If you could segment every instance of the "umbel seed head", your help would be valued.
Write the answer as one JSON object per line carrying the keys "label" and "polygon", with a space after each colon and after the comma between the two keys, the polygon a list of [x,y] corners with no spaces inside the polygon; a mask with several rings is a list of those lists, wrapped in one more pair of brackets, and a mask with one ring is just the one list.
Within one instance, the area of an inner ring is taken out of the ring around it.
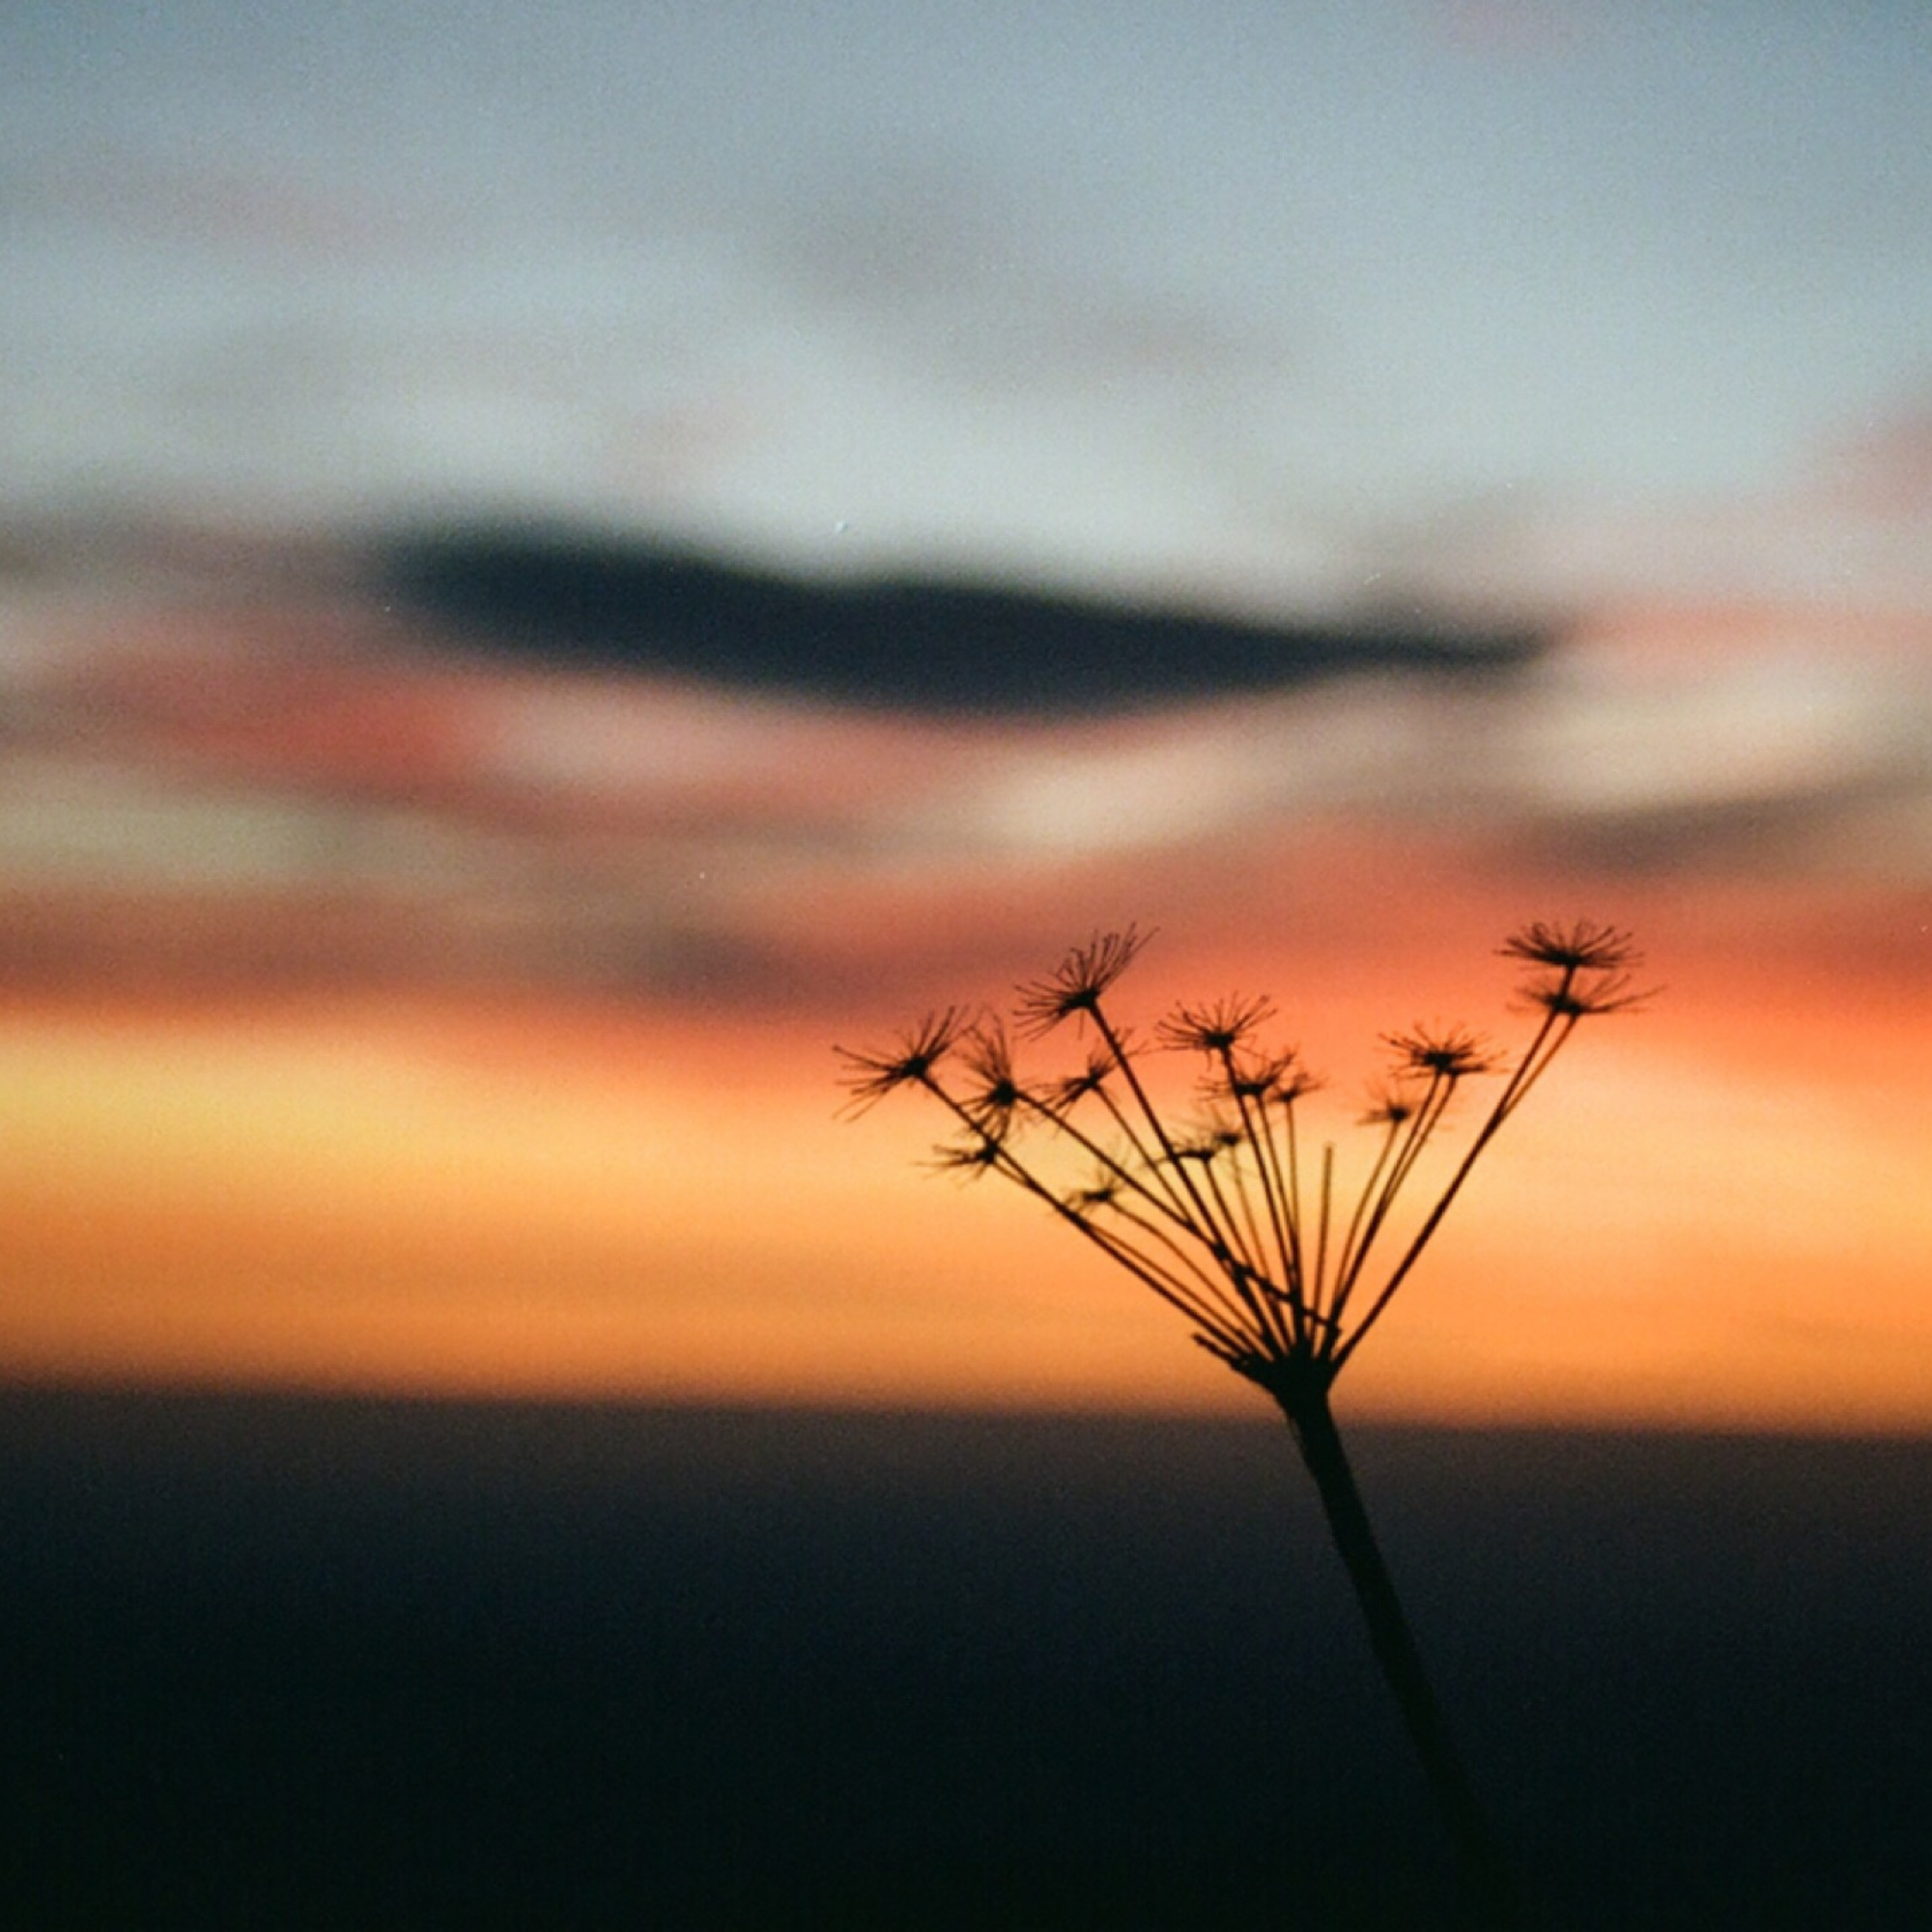
{"label": "umbel seed head", "polygon": [[[942,1171],[1005,1177],[1189,1321],[1201,1347],[1274,1393],[1332,1382],[1407,1278],[1484,1151],[1584,1019],[1630,1009],[1643,998],[1630,989],[1641,957],[1625,930],[1580,920],[1522,926],[1498,951],[1527,969],[1516,1000],[1534,1019],[1528,1039],[1511,1053],[1465,1027],[1415,1026],[1381,1036],[1394,1064],[1358,1124],[1375,1134],[1360,1179],[1339,1186],[1333,1143],[1311,1159],[1300,1105],[1320,1085],[1293,1048],[1264,1038],[1278,1010],[1272,1000],[1240,994],[1176,1008],[1153,1027],[1151,1048],[1114,1014],[1112,994],[1148,941],[1134,926],[1094,935],[1047,975],[1017,987],[1010,1019],[955,1006],[932,1011],[879,1051],[841,1050],[848,1113],[861,1113],[901,1087],[921,1090],[950,1118],[952,1136],[935,1151]],[[1488,1109],[1457,1152],[1435,1159],[1432,1184],[1420,1179],[1464,1083],[1481,1076],[1497,1081]],[[1088,1037],[1079,1066],[1023,1078],[1012,1037],[1037,1043],[1072,1019]],[[1171,1052],[1200,1063],[1191,1106],[1177,1112],[1154,1097],[1149,1061]]]}

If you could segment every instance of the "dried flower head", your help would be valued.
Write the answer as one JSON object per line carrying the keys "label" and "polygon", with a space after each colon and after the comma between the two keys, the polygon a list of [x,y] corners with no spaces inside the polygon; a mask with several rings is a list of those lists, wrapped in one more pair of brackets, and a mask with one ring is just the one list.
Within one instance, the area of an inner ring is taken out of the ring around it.
{"label": "dried flower head", "polygon": [[1042,1036],[1075,1013],[1094,1014],[1101,997],[1136,958],[1147,938],[1130,925],[1121,930],[1097,934],[1086,945],[1073,949],[1053,973],[1040,980],[1024,983],[1017,989],[1014,1015],[1023,1033],[1031,1037]]}
{"label": "dried flower head", "polygon": [[950,1143],[942,1143],[935,1148],[929,1163],[934,1171],[953,1174],[966,1179],[975,1179],[1001,1166],[1004,1155],[1003,1141],[996,1132],[980,1132]]}
{"label": "dried flower head", "polygon": [[[1469,1028],[1419,1025],[1381,1036],[1395,1062],[1360,1124],[1380,1130],[1352,1180],[1331,1144],[1309,1148],[1295,1103],[1316,1085],[1293,1050],[1269,1046],[1260,1036],[1277,1010],[1268,999],[1240,995],[1173,1009],[1148,1041],[1119,1020],[1107,998],[1145,942],[1134,927],[1100,934],[1069,952],[1052,974],[1018,987],[1012,1033],[998,1018],[953,1007],[931,1014],[882,1052],[844,1053],[851,1108],[859,1112],[899,1086],[920,1088],[948,1113],[953,1138],[937,1151],[941,1168],[966,1174],[996,1172],[1021,1187],[1185,1317],[1213,1350],[1277,1395],[1333,1381],[1406,1279],[1486,1148],[1527,1096],[1583,1018],[1631,1006],[1630,975],[1640,955],[1621,928],[1579,922],[1524,925],[1500,950],[1529,969],[1517,993],[1535,1019],[1525,1043],[1506,1057]],[[1028,1079],[1017,1069],[1014,1037],[1038,1037],[1077,1015],[1092,1023],[1085,1062],[1072,1072]],[[1441,1153],[1459,1088],[1475,1075],[1501,1075],[1499,1088],[1457,1154]],[[1155,1045],[1204,1056],[1191,1105],[1171,1111],[1154,1077]],[[1068,1184],[1067,1160],[1090,1169],[1084,1185]]]}
{"label": "dried flower head", "polygon": [[1471,1075],[1494,1071],[1497,1064],[1480,1036],[1462,1028],[1437,1033],[1418,1024],[1406,1033],[1383,1034],[1383,1041],[1394,1051],[1400,1071],[1454,1082]]}
{"label": "dried flower head", "polygon": [[1634,946],[1630,932],[1608,925],[1578,920],[1566,926],[1548,922],[1533,922],[1509,936],[1497,954],[1569,974],[1583,972],[1623,972],[1640,965],[1642,955]]}
{"label": "dried flower head", "polygon": [[1041,1099],[1046,1110],[1057,1115],[1065,1113],[1087,1096],[1103,1092],[1107,1081],[1115,1070],[1117,1063],[1113,1050],[1103,1044],[1091,1049],[1083,1065],[1075,1071],[1054,1080],[1042,1091]]}
{"label": "dried flower head", "polygon": [[1066,1200],[1067,1208],[1076,1215],[1116,1205],[1121,1193],[1121,1183],[1110,1175],[1103,1172],[1086,1185],[1075,1190]]}
{"label": "dried flower head", "polygon": [[1180,1006],[1156,1025],[1155,1036],[1162,1045],[1182,1050],[1194,1050],[1212,1055],[1226,1055],[1252,1038],[1255,1033],[1277,1013],[1276,1006],[1268,999],[1229,996],[1199,1007]]}
{"label": "dried flower head", "polygon": [[1209,1120],[1190,1132],[1175,1138],[1173,1158],[1178,1161],[1191,1161],[1205,1165],[1231,1153],[1244,1144],[1244,1136],[1227,1122]]}
{"label": "dried flower head", "polygon": [[1520,1000],[1526,1008],[1540,1009],[1552,1016],[1570,1020],[1634,1009],[1641,1006],[1650,996],[1648,992],[1633,990],[1632,977],[1626,974],[1609,974],[1529,983],[1520,990]]}
{"label": "dried flower head", "polygon": [[951,1007],[928,1014],[916,1025],[903,1031],[888,1051],[876,1052],[835,1047],[834,1051],[848,1066],[840,1081],[850,1095],[843,1111],[848,1117],[857,1117],[895,1089],[907,1086],[931,1087],[938,1068],[957,1043],[968,1020],[965,1008]]}
{"label": "dried flower head", "polygon": [[1564,1022],[1634,1009],[1648,996],[1633,990],[1633,975],[1643,959],[1627,931],[1579,920],[1566,926],[1537,922],[1517,931],[1500,950],[1501,955],[1518,958],[1536,970],[1517,993],[1521,1005]]}
{"label": "dried flower head", "polygon": [[1004,1024],[994,1015],[978,1020],[960,1038],[958,1056],[972,1083],[959,1096],[961,1106],[977,1124],[989,1133],[1004,1134],[1011,1125],[1015,1112],[1029,1097],[1015,1075],[1010,1042]]}
{"label": "dried flower head", "polygon": [[1264,1052],[1230,1053],[1219,1072],[1204,1083],[1209,1093],[1237,1100],[1289,1102],[1319,1086],[1319,1081],[1298,1066],[1297,1056],[1291,1048]]}
{"label": "dried flower head", "polygon": [[1309,1094],[1319,1091],[1326,1084],[1323,1078],[1309,1071],[1300,1065],[1296,1055],[1283,1055],[1283,1062],[1269,1087],[1266,1097],[1284,1107],[1292,1107],[1294,1102]]}
{"label": "dried flower head", "polygon": [[1420,1098],[1414,1092],[1406,1092],[1392,1085],[1384,1085],[1372,1090],[1368,1108],[1359,1118],[1357,1123],[1364,1126],[1399,1126],[1413,1119],[1419,1110]]}
{"label": "dried flower head", "polygon": [[[1095,935],[1049,975],[1017,988],[1014,1031],[1033,1040],[1078,1016],[1092,1035],[1084,1065],[1071,1073],[1023,1080],[1006,1026],[953,1007],[929,1014],[882,1052],[840,1052],[852,1113],[902,1086],[920,1089],[950,1118],[933,1165],[962,1178],[1000,1174],[1187,1321],[1196,1344],[1273,1397],[1290,1421],[1369,1618],[1376,1644],[1458,1841],[1480,1923],[1517,1923],[1508,1877],[1463,1777],[1356,1493],[1328,1408],[1330,1387],[1408,1278],[1486,1150],[1586,1018],[1635,1005],[1630,982],[1641,957],[1621,928],[1581,922],[1524,925],[1500,950],[1528,969],[1517,996],[1533,1017],[1522,1043],[1505,1056],[1469,1029],[1416,1026],[1381,1037],[1395,1060],[1360,1124],[1378,1130],[1351,1178],[1329,1142],[1311,1150],[1295,1102],[1316,1085],[1293,1051],[1268,1047],[1257,1036],[1276,1010],[1268,1000],[1238,996],[1175,1009],[1154,1030],[1153,1044],[1206,1056],[1186,1112],[1170,1112],[1147,1042],[1102,1005],[1144,943],[1134,928]],[[1501,1075],[1486,1112],[1454,1153],[1443,1151],[1461,1083],[1477,1074]]]}

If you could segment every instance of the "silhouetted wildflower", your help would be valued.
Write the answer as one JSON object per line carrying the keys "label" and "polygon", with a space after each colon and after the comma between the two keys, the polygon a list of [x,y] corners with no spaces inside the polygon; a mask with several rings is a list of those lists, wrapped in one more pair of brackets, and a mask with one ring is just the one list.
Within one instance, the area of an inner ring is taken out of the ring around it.
{"label": "silhouetted wildflower", "polygon": [[1450,1081],[1495,1070],[1496,1063],[1487,1051],[1481,1037],[1463,1030],[1437,1035],[1418,1026],[1407,1033],[1383,1035],[1384,1042],[1394,1050],[1404,1070]]}
{"label": "silhouetted wildflower", "polygon": [[1276,1007],[1267,999],[1230,997],[1200,1007],[1180,1007],[1155,1026],[1155,1035],[1162,1044],[1179,1049],[1190,1049],[1213,1055],[1226,1055],[1252,1037],[1259,1028],[1276,1015]]}
{"label": "silhouetted wildflower", "polygon": [[1014,1075],[1010,1043],[1004,1026],[996,1017],[980,1021],[961,1037],[958,1055],[973,1083],[961,1097],[961,1104],[968,1115],[987,1132],[1003,1134],[1012,1122],[1015,1112],[1030,1098]]}
{"label": "silhouetted wildflower", "polygon": [[1526,983],[1519,992],[1519,1003],[1525,1008],[1539,1008],[1558,1018],[1576,1019],[1632,1009],[1650,996],[1632,991],[1632,977],[1624,974],[1563,977],[1553,981]]}
{"label": "silhouetted wildflower", "polygon": [[954,1047],[966,1023],[965,1009],[954,1007],[931,1013],[900,1035],[891,1049],[880,1054],[835,1048],[849,1069],[842,1079],[850,1096],[843,1112],[850,1116],[862,1113],[895,1089],[911,1085],[932,1087],[937,1068]]}
{"label": "silhouetted wildflower", "polygon": [[1358,1120],[1357,1124],[1368,1126],[1399,1125],[1413,1118],[1419,1107],[1416,1095],[1387,1085],[1372,1092],[1370,1107]]}
{"label": "silhouetted wildflower", "polygon": [[1533,922],[1508,937],[1497,954],[1572,973],[1582,971],[1621,971],[1640,963],[1640,954],[1634,950],[1631,934],[1618,928],[1577,920],[1566,927],[1551,923]]}
{"label": "silhouetted wildflower", "polygon": [[[882,1053],[844,1053],[853,1106],[862,1110],[900,1086],[932,1094],[969,1133],[947,1162],[998,1168],[1080,1226],[1092,1206],[1052,1178],[1053,1147],[1063,1144],[1098,1168],[1110,1206],[1127,1205],[1159,1234],[1151,1249],[1133,1233],[1110,1226],[1101,1244],[1114,1259],[1157,1275],[1171,1299],[1199,1320],[1204,1337],[1233,1351],[1243,1373],[1271,1390],[1334,1379],[1407,1277],[1482,1152],[1582,1019],[1631,1006],[1628,976],[1640,957],[1625,931],[1580,921],[1523,926],[1499,951],[1531,968],[1518,997],[1542,1017],[1527,1044],[1510,1061],[1470,1029],[1416,1026],[1382,1036],[1395,1058],[1396,1081],[1377,1093],[1362,1124],[1383,1130],[1365,1179],[1338,1202],[1335,1148],[1324,1146],[1314,1173],[1297,1130],[1297,1102],[1317,1084],[1292,1049],[1266,1046],[1259,1036],[1278,1010],[1268,999],[1239,995],[1176,1009],[1155,1027],[1156,1044],[1202,1055],[1206,1115],[1171,1117],[1150,1091],[1133,1033],[1112,1015],[1110,995],[1146,942],[1134,928],[1099,934],[1070,952],[1052,974],[1018,987],[1013,1011],[1020,1032],[1037,1037],[1078,1014],[1098,1036],[1079,1068],[1033,1083],[1020,1078],[1006,1025],[953,1007],[929,1015]],[[1462,1084],[1478,1075],[1504,1076],[1487,1116],[1375,1280],[1369,1272]],[[1076,1104],[1095,1106],[1094,1125],[1081,1125]]]}
{"label": "silhouetted wildflower", "polygon": [[1131,924],[1123,930],[1095,935],[1087,945],[1073,949],[1052,974],[1018,987],[1014,1012],[1024,1033],[1037,1037],[1077,1013],[1095,1013],[1099,1000],[1128,967],[1147,941]]}
{"label": "silhouetted wildflower", "polygon": [[1112,1053],[1104,1047],[1096,1047],[1090,1051],[1085,1065],[1077,1071],[1053,1081],[1043,1090],[1043,1101],[1048,1110],[1057,1113],[1067,1111],[1083,1099],[1101,1091],[1115,1065]]}
{"label": "silhouetted wildflower", "polygon": [[1270,1101],[1286,1103],[1319,1084],[1298,1070],[1295,1055],[1291,1049],[1266,1052],[1225,1052],[1202,1077],[1198,1090],[1210,1100],[1233,1101],[1239,1107]]}
{"label": "silhouetted wildflower", "polygon": [[1566,927],[1539,922],[1519,930],[1498,952],[1539,970],[1517,990],[1520,1006],[1542,1009],[1552,1018],[1569,1021],[1629,1009],[1640,1004],[1649,995],[1633,991],[1634,974],[1643,959],[1628,931],[1579,921]]}
{"label": "silhouetted wildflower", "polygon": [[1091,1210],[1112,1207],[1118,1201],[1121,1184],[1110,1176],[1104,1176],[1088,1186],[1078,1189],[1068,1198],[1067,1206],[1077,1210]]}
{"label": "silhouetted wildflower", "polygon": [[[1359,1123],[1378,1131],[1365,1175],[1339,1195],[1335,1144],[1305,1150],[1296,1104],[1319,1084],[1291,1050],[1259,1039],[1277,1009],[1268,1000],[1238,995],[1174,1009],[1153,1031],[1156,1046],[1203,1055],[1196,1113],[1170,1119],[1143,1077],[1143,1047],[1109,1009],[1109,995],[1146,942],[1134,928],[1095,935],[1047,976],[1018,987],[1012,1012],[1020,1037],[1036,1041],[1078,1016],[1094,1037],[1079,1069],[1029,1083],[1017,1074],[1009,1036],[997,1017],[969,1021],[959,1007],[931,1014],[880,1054],[843,1051],[850,1111],[861,1112],[898,1087],[922,1088],[952,1116],[959,1137],[937,1150],[943,1170],[1005,1176],[1188,1320],[1199,1346],[1271,1395],[1289,1420],[1356,1588],[1378,1652],[1463,1858],[1472,1896],[1494,1924],[1515,1922],[1511,1887],[1457,1760],[1357,1493],[1329,1409],[1329,1389],[1413,1269],[1482,1154],[1582,1020],[1635,1006],[1631,977],[1641,960],[1627,932],[1605,924],[1533,923],[1511,935],[1499,952],[1529,969],[1517,1000],[1538,1019],[1525,1045],[1506,1056],[1469,1030],[1417,1027],[1382,1036],[1396,1065]],[[1478,1075],[1501,1076],[1494,1097],[1447,1173],[1416,1206],[1417,1175],[1463,1083]],[[1057,1151],[1078,1157],[1088,1178],[1070,1188],[1053,1175]]]}
{"label": "silhouetted wildflower", "polygon": [[974,1178],[999,1168],[1003,1158],[1003,1143],[995,1133],[984,1132],[955,1143],[943,1143],[935,1149],[929,1164],[935,1171]]}

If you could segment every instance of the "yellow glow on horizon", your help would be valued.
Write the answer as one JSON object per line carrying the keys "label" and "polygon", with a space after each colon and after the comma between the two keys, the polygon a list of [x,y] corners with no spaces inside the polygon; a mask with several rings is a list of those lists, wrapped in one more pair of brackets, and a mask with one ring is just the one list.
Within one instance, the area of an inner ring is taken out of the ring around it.
{"label": "yellow glow on horizon", "polygon": [[[0,1032],[8,1163],[0,1177],[0,1377],[642,1399],[1255,1412],[1262,1398],[1188,1346],[1184,1323],[1009,1190],[937,1179],[915,1165],[939,1126],[913,1104],[838,1125],[828,1045],[811,1028],[708,1037],[659,1015],[547,1030],[531,1015],[324,1008],[246,1017],[42,1013]],[[1919,1284],[1932,1220],[1922,1185],[1924,1128],[1897,1093],[1699,1065],[1676,1036],[1629,1029],[1582,1043],[1495,1149],[1340,1391],[1350,1412],[1467,1420],[1620,1421],[1912,1430],[1932,1426],[1932,1302]]]}

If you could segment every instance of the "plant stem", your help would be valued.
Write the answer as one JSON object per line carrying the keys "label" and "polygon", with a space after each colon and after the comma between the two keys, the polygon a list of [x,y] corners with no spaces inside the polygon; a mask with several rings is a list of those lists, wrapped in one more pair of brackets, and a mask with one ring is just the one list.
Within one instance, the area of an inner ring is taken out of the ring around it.
{"label": "plant stem", "polygon": [[1287,1416],[1366,1620],[1373,1650],[1395,1697],[1456,1850],[1472,1923],[1486,1928],[1520,1928],[1523,1922],[1512,1872],[1463,1767],[1374,1532],[1331,1412],[1326,1383],[1311,1380],[1287,1391],[1273,1390]]}

